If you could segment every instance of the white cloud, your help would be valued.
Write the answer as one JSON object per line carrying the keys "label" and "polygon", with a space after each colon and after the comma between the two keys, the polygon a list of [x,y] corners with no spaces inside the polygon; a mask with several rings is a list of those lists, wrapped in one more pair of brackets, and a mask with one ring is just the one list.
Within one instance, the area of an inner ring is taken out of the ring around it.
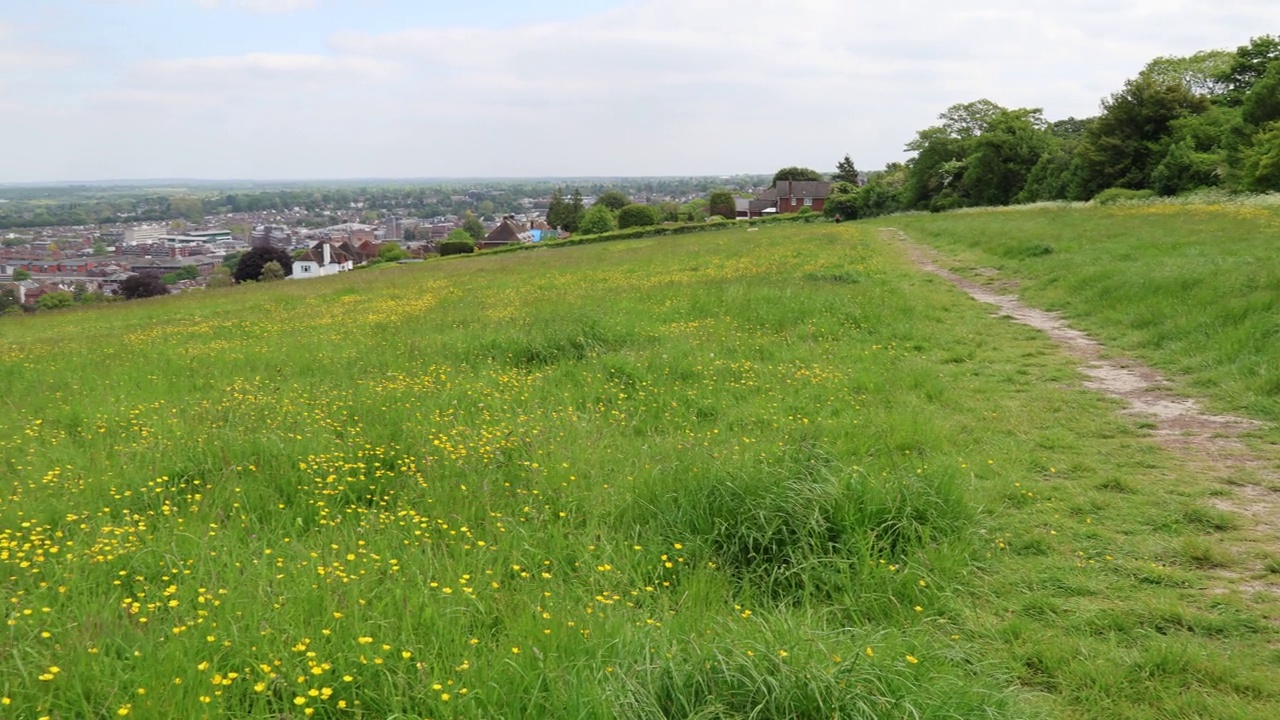
{"label": "white cloud", "polygon": [[1255,28],[1275,26],[1276,12],[1249,0],[993,0],[965,3],[937,0],[905,0],[895,4],[834,0],[704,0],[644,0],[576,20],[510,27],[408,28],[388,33],[349,31],[331,36],[326,53],[286,54],[272,52],[140,62],[114,84],[78,101],[95,121],[73,134],[73,148],[62,148],[63,176],[347,176],[667,174],[767,171],[792,163],[828,168],[847,151],[863,168],[902,158],[902,145],[950,104],[986,97],[1006,105],[1044,107],[1049,118],[1095,114],[1100,100],[1156,56],[1245,43]]}

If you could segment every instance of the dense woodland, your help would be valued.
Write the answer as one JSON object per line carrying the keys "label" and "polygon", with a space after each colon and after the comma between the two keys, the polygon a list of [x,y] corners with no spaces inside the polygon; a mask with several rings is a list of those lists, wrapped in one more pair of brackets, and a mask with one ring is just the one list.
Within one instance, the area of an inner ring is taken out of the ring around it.
{"label": "dense woodland", "polygon": [[828,212],[847,218],[867,217],[905,210],[943,211],[956,208],[1061,200],[1084,201],[1112,188],[1168,196],[1215,187],[1232,192],[1268,192],[1280,190],[1280,38],[1268,35],[1255,38],[1235,50],[1209,50],[1186,57],[1158,57],[1102,103],[1100,116],[1049,121],[1038,108],[1006,108],[986,99],[952,106],[940,115],[941,124],[921,130],[906,148],[915,155],[905,163],[889,164],[883,171],[871,173],[866,187],[838,184]]}

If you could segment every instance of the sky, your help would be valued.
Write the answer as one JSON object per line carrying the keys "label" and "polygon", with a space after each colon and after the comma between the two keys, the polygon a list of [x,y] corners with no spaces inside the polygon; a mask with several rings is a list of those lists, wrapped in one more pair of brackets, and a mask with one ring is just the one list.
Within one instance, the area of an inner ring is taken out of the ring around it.
{"label": "sky", "polygon": [[1042,107],[1048,119],[1097,115],[1100,102],[1156,56],[1238,47],[1255,35],[1280,32],[1280,3],[1267,0],[560,0],[0,0],[0,183],[170,178],[217,179],[304,179],[710,175],[770,172],[793,164],[829,171],[847,152],[862,170],[905,159],[904,145],[951,104],[987,98],[1007,107]]}

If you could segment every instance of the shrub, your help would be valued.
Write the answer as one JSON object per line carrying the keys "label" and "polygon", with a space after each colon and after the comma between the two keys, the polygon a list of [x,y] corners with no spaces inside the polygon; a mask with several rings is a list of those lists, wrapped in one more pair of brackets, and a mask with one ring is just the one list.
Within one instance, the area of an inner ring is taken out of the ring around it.
{"label": "shrub", "polygon": [[1146,200],[1155,197],[1156,193],[1152,190],[1135,190],[1123,188],[1111,188],[1101,192],[1093,198],[1092,202],[1098,205],[1110,205],[1123,202],[1134,202]]}
{"label": "shrub", "polygon": [[222,288],[232,286],[233,282],[229,268],[225,265],[220,265],[215,267],[210,276],[208,283],[208,288]]}
{"label": "shrub", "polygon": [[72,293],[62,291],[52,292],[41,295],[37,303],[40,310],[54,310],[69,307],[74,304],[74,299]]}
{"label": "shrub", "polygon": [[658,215],[655,209],[649,206],[640,204],[631,204],[619,211],[617,218],[617,229],[624,229],[634,227],[642,227],[658,225],[659,221]]}
{"label": "shrub", "polygon": [[405,250],[397,243],[392,241],[384,243],[379,249],[378,254],[378,259],[384,262],[396,262],[410,257],[409,253]]}
{"label": "shrub", "polygon": [[596,235],[610,232],[618,229],[617,220],[612,210],[604,204],[595,204],[587,211],[579,225],[578,232],[583,235]]}
{"label": "shrub", "polygon": [[713,192],[709,195],[708,204],[708,211],[710,215],[718,215],[724,217],[736,216],[736,202],[732,193],[727,190],[718,190]]}
{"label": "shrub", "polygon": [[456,237],[452,232],[450,236],[440,243],[439,250],[439,255],[444,256],[457,255],[474,253],[476,250],[475,242],[469,236],[464,239],[460,237]]}
{"label": "shrub", "polygon": [[283,268],[279,262],[274,260],[267,263],[263,266],[260,278],[263,282],[269,282],[283,280],[286,276]]}

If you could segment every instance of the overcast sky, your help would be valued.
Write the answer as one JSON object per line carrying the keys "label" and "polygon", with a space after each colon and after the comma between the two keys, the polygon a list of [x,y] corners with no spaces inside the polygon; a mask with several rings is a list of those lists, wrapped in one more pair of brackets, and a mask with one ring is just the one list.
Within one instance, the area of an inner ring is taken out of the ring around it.
{"label": "overcast sky", "polygon": [[903,145],[950,104],[986,98],[1011,107],[1043,107],[1049,119],[1097,114],[1099,102],[1154,57],[1245,44],[1251,35],[1280,32],[1280,3],[1266,0],[554,0],[0,0],[0,182],[159,178],[268,179],[607,175],[696,175],[769,172],[788,164],[828,170],[847,152],[865,170],[904,158]]}

